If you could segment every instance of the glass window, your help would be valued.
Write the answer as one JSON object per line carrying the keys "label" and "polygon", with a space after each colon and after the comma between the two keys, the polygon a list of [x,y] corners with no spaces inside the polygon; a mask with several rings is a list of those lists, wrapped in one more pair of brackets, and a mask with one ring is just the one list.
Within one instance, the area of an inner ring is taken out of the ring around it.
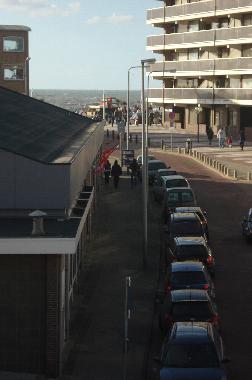
{"label": "glass window", "polygon": [[13,66],[4,67],[4,80],[23,80],[24,78],[24,68],[20,66],[13,65]]}
{"label": "glass window", "polygon": [[187,260],[186,259],[194,258],[197,259],[205,259],[208,257],[208,253],[204,245],[182,245],[178,247],[178,250],[179,258]]}
{"label": "glass window", "polygon": [[23,37],[19,37],[12,36],[8,37],[4,37],[3,40],[3,51],[8,52],[23,52],[24,50],[24,39]]}
{"label": "glass window", "polygon": [[245,26],[252,25],[252,14],[247,14],[243,16],[243,26]]}
{"label": "glass window", "polygon": [[207,282],[203,272],[201,271],[185,271],[183,272],[175,272],[171,274],[171,278],[170,281],[173,286],[179,286],[183,285],[188,286],[195,284],[206,284],[206,282]]}
{"label": "glass window", "polygon": [[195,221],[179,221],[179,222],[172,224],[172,232],[177,236],[191,235],[198,234],[200,235],[203,231],[202,232],[201,224]]}
{"label": "glass window", "polygon": [[246,45],[248,44],[242,46],[242,56],[245,57],[252,57],[252,44],[250,44]]}
{"label": "glass window", "polygon": [[252,88],[252,76],[244,76],[242,79],[242,88]]}
{"label": "glass window", "polygon": [[178,302],[173,305],[172,312],[173,317],[176,321],[180,320],[181,321],[191,319],[201,320],[203,321],[207,319],[210,319],[212,315],[212,311],[211,310],[208,302],[200,301],[194,301],[190,302]]}
{"label": "glass window", "polygon": [[228,28],[229,26],[229,19],[227,18],[221,18],[219,21],[219,28]]}
{"label": "glass window", "polygon": [[225,47],[220,47],[219,49],[218,47],[217,54],[218,58],[228,58],[229,56],[229,48]]}
{"label": "glass window", "polygon": [[219,368],[220,366],[218,358],[215,347],[212,343],[187,344],[171,344],[168,348],[166,352],[166,356],[164,359],[164,367],[190,368]]}
{"label": "glass window", "polygon": [[181,195],[181,200],[185,202],[188,201],[190,202],[193,201],[193,197],[192,193],[188,191],[189,192],[184,191],[186,192],[182,192]]}
{"label": "glass window", "polygon": [[199,49],[189,49],[188,54],[188,60],[197,60],[199,57]]}
{"label": "glass window", "polygon": [[188,31],[190,32],[199,31],[199,21],[197,20],[192,20],[194,21],[190,21],[188,24]]}
{"label": "glass window", "polygon": [[166,188],[179,187],[188,187],[188,184],[186,180],[184,179],[173,179],[171,180],[167,180],[166,183]]}

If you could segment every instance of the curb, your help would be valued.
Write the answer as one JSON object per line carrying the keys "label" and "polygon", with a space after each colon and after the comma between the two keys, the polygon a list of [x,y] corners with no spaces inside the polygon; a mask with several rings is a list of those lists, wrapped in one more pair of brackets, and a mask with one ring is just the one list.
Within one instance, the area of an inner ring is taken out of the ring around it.
{"label": "curb", "polygon": [[[236,169],[231,168],[219,161],[210,157],[206,154],[200,152],[195,149],[191,149],[187,150],[186,148],[182,148],[178,147],[171,151],[170,149],[169,153],[175,154],[184,155],[191,158],[207,167],[221,175],[225,178],[232,180],[246,182],[251,182],[252,180],[252,172],[248,171],[249,172],[242,172],[242,173],[246,179],[244,179],[238,178],[238,173]],[[169,151],[166,149],[164,149],[164,151]]]}

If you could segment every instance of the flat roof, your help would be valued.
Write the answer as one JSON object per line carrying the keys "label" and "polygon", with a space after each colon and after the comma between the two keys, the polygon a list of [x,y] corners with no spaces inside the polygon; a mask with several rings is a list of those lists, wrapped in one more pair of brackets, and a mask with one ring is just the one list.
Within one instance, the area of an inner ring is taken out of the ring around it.
{"label": "flat roof", "polygon": [[20,25],[0,25],[0,30],[17,31],[31,31],[31,28],[26,26]]}

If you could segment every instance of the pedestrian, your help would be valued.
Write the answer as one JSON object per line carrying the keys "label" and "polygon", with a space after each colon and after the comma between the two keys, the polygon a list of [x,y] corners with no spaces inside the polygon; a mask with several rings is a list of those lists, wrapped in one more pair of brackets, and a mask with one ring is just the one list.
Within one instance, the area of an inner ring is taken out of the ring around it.
{"label": "pedestrian", "polygon": [[229,136],[227,139],[227,145],[230,147],[228,148],[232,148],[232,136]]}
{"label": "pedestrian", "polygon": [[245,143],[245,138],[244,133],[241,133],[240,138],[240,147],[242,151],[243,151]]}
{"label": "pedestrian", "polygon": [[111,176],[113,177],[114,181],[114,188],[118,188],[118,185],[120,177],[122,174],[122,169],[120,165],[119,165],[117,160],[115,160],[114,164],[113,164],[111,172]]}
{"label": "pedestrian", "polygon": [[138,177],[139,179],[140,173],[140,168],[139,164],[138,164],[136,159],[134,158],[131,164],[130,163],[131,179],[131,186],[136,185],[137,179]]}
{"label": "pedestrian", "polygon": [[111,165],[109,161],[110,160],[107,160],[104,166],[104,174],[105,184],[109,184],[109,182],[111,171]]}
{"label": "pedestrian", "polygon": [[224,130],[222,127],[218,130],[217,135],[217,137],[219,141],[219,146],[220,148],[224,148],[224,146],[226,135]]}

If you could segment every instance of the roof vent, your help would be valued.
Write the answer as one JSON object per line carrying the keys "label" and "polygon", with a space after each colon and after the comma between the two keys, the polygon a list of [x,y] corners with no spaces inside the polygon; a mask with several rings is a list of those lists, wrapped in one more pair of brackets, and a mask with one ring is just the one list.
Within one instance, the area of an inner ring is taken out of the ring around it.
{"label": "roof vent", "polygon": [[44,217],[48,215],[47,214],[39,210],[37,210],[29,214],[33,219],[33,224],[32,235],[35,236],[40,236],[45,234],[44,229]]}

